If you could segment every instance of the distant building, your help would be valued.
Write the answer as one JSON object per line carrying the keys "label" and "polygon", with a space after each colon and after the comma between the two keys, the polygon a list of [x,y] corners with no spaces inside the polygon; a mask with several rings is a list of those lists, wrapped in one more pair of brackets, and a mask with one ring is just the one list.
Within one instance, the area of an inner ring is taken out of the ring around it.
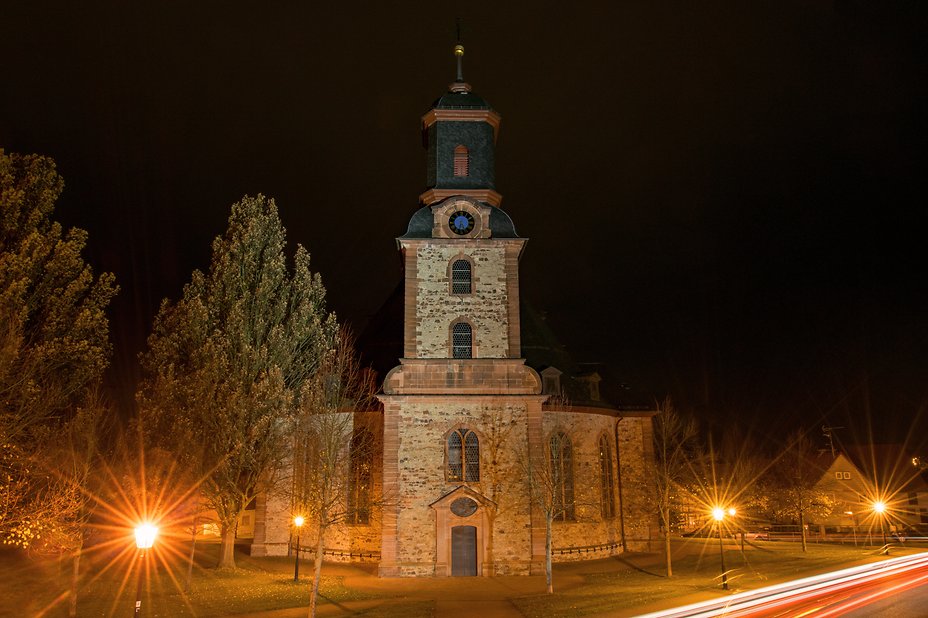
{"label": "distant building", "polygon": [[887,505],[887,519],[893,529],[915,530],[923,535],[928,534],[928,484],[924,478],[925,468],[917,455],[901,444],[871,444],[846,447],[849,456],[868,479],[873,488],[873,496],[884,501]]}
{"label": "distant building", "polygon": [[[327,552],[334,559],[376,561],[384,576],[465,576],[543,572],[545,528],[542,512],[531,499],[525,465],[534,458],[545,458],[559,471],[555,499],[560,506],[554,527],[554,561],[601,558],[644,546],[651,527],[642,492],[645,463],[651,456],[651,405],[634,401],[619,388],[609,404],[610,388],[596,371],[581,371],[554,341],[542,317],[521,305],[519,262],[528,240],[518,235],[513,220],[500,206],[502,197],[495,189],[495,145],[502,118],[464,82],[459,69],[458,78],[421,119],[427,153],[427,188],[397,244],[403,260],[404,280],[400,289],[373,321],[361,345],[373,363],[392,367],[382,380],[381,410],[359,415],[356,430],[372,432],[379,451],[363,490],[388,497],[386,506],[365,511],[333,534]],[[257,503],[252,550],[258,555],[281,555],[289,551],[291,509],[286,497],[260,497]],[[368,497],[359,495],[352,498],[363,504]]]}

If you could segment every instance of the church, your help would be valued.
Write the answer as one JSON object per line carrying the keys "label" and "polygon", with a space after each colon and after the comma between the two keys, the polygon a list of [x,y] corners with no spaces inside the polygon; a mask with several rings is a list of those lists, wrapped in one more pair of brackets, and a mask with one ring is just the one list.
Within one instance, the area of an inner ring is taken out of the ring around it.
{"label": "church", "polygon": [[[646,497],[645,468],[651,454],[651,404],[604,396],[607,386],[596,371],[582,371],[553,339],[542,317],[520,303],[519,263],[528,239],[520,237],[495,188],[495,150],[502,117],[462,79],[463,46],[457,45],[457,78],[422,117],[423,140],[427,151],[427,185],[405,231],[396,241],[403,265],[403,281],[379,321],[396,332],[396,350],[381,344],[380,355],[388,360],[378,397],[382,409],[356,414],[355,432],[369,432],[376,447],[370,463],[351,498],[355,504],[352,517],[327,535],[325,559],[376,563],[381,576],[442,577],[544,573],[547,520],[551,527],[553,561],[596,559],[646,547],[654,522]],[[288,555],[292,541],[292,509],[286,497],[261,496],[254,512],[253,555]],[[378,348],[376,336],[367,338],[369,348]]]}

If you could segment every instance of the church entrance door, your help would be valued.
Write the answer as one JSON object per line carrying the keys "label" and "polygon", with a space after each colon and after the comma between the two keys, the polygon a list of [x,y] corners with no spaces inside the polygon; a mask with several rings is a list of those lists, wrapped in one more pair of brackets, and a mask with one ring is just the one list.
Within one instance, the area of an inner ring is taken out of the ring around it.
{"label": "church entrance door", "polygon": [[475,526],[454,526],[451,530],[451,576],[477,576],[477,530]]}

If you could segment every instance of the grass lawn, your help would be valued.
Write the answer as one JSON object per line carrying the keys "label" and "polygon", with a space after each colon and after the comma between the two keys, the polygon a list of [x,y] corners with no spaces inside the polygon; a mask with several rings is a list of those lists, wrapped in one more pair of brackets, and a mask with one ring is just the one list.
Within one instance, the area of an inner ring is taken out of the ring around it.
{"label": "grass lawn", "polygon": [[[200,543],[198,549],[191,586],[188,594],[183,592],[187,566],[183,556],[150,555],[148,575],[143,577],[143,613],[146,617],[217,616],[294,607],[308,607],[312,564],[302,560],[299,583],[293,582],[293,560],[286,558],[252,558],[241,553],[236,554],[237,569],[233,571],[210,568],[216,561],[219,545]],[[27,558],[7,549],[0,557],[0,616],[67,616],[67,592],[71,564],[53,559]],[[91,555],[83,560],[78,605],[78,616],[99,616],[130,615],[135,605],[136,580],[130,555],[118,556]],[[320,604],[365,599],[371,595],[345,587],[342,576],[327,576],[324,567],[320,590]]]}
{"label": "grass lawn", "polygon": [[[663,602],[668,607],[724,594],[719,587],[719,550],[716,542],[692,539],[678,545],[673,578],[664,578],[661,558],[654,554],[638,554],[592,562],[555,565],[555,595],[538,594],[543,588],[542,578],[513,577],[494,580],[494,587],[480,579],[380,580],[372,567],[326,565],[323,570],[320,605],[347,603],[354,612],[371,616],[405,618],[434,615],[440,602],[478,598],[508,600],[528,617],[579,616],[600,613],[631,615],[652,609],[647,606]],[[148,574],[143,579],[143,615],[147,617],[222,616],[308,606],[310,562],[301,563],[301,583],[293,583],[293,559],[283,558],[252,558],[239,552],[235,572],[212,569],[219,549],[217,544],[200,544],[190,592],[182,592],[187,568],[183,545],[172,555],[165,549],[150,556]],[[812,544],[804,555],[795,543],[762,543],[742,554],[735,545],[726,546],[725,558],[732,590],[746,590],[867,561],[881,560],[873,549]],[[27,558],[9,549],[0,553],[0,616],[66,616],[70,563],[46,558]],[[93,553],[82,562],[78,616],[128,616],[133,609],[136,591],[133,550],[118,554]],[[908,547],[893,554],[925,550]]]}

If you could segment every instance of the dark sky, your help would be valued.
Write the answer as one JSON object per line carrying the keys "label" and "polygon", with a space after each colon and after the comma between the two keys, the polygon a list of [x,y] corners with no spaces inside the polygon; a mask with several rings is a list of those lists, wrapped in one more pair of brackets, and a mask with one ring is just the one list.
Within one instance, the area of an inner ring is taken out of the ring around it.
{"label": "dark sky", "polygon": [[308,246],[338,314],[360,326],[392,290],[401,273],[393,239],[404,231],[426,177],[418,118],[453,78],[454,17],[464,18],[465,78],[504,116],[497,153],[497,188],[521,235],[531,238],[522,263],[523,294],[546,315],[577,360],[609,363],[604,372],[657,395],[669,393],[715,428],[738,422],[747,428],[775,434],[797,423],[841,425],[846,440],[863,438],[870,418],[877,439],[924,438],[928,430],[921,416],[928,398],[928,286],[924,275],[928,8],[923,2],[781,0],[776,2],[421,3],[221,2],[6,2],[0,20],[0,147],[54,156],[67,183],[56,217],[90,231],[88,256],[96,268],[114,271],[123,290],[111,313],[115,355],[111,383],[130,390],[137,370],[136,358],[161,297],[177,298],[192,269],[208,267],[209,241],[224,230],[230,204],[249,193],[275,196],[290,239]]}

